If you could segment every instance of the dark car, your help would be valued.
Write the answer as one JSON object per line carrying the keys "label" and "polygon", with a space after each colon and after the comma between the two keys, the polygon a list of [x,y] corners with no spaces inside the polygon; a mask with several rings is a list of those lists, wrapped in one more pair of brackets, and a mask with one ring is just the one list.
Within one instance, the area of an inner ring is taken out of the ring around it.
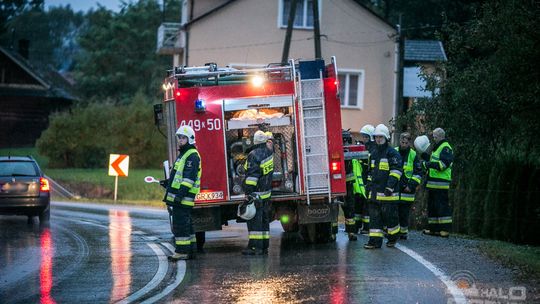
{"label": "dark car", "polygon": [[27,156],[0,156],[0,214],[25,215],[31,219],[32,216],[39,216],[40,223],[45,223],[49,221],[50,217],[50,189],[48,179],[44,175],[34,158]]}

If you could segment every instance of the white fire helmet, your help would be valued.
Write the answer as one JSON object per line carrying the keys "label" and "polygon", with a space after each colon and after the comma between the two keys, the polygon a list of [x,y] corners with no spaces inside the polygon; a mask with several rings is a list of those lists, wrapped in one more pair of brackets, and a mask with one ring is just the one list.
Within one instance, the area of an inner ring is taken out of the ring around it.
{"label": "white fire helmet", "polygon": [[178,136],[182,135],[187,137],[188,139],[188,143],[191,144],[195,144],[195,133],[193,129],[189,126],[187,125],[183,125],[179,127],[176,132],[176,136]]}
{"label": "white fire helmet", "polygon": [[267,134],[264,132],[260,130],[256,131],[253,137],[253,141],[255,145],[263,143],[267,143],[265,142],[269,139]]}
{"label": "white fire helmet", "polygon": [[423,136],[419,136],[415,139],[414,144],[415,147],[418,152],[421,153],[425,152],[429,147],[430,143],[428,137],[425,135],[421,135]]}
{"label": "white fire helmet", "polygon": [[370,140],[373,140],[373,133],[375,129],[376,128],[373,125],[369,124],[366,125],[365,125],[360,129],[360,133],[368,135],[370,138]]}
{"label": "white fire helmet", "polygon": [[388,127],[383,124],[378,124],[380,125],[377,125],[373,133],[373,136],[383,136],[388,140],[390,139],[390,135]]}
{"label": "white fire helmet", "polygon": [[251,201],[245,201],[239,204],[237,211],[237,216],[245,220],[250,220],[255,216],[256,212],[256,208],[254,203],[253,200],[249,200]]}

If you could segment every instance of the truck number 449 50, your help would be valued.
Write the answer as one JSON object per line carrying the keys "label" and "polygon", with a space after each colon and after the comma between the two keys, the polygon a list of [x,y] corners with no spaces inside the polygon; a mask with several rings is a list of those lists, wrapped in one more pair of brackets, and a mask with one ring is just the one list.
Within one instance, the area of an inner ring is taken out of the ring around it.
{"label": "truck number 449 50", "polygon": [[221,121],[218,117],[214,119],[210,118],[209,119],[203,120],[197,120],[199,119],[191,120],[182,120],[180,124],[180,126],[185,125],[187,125],[191,127],[196,131],[200,131],[201,129],[205,129],[209,131],[216,130],[221,130],[222,124],[221,126]]}

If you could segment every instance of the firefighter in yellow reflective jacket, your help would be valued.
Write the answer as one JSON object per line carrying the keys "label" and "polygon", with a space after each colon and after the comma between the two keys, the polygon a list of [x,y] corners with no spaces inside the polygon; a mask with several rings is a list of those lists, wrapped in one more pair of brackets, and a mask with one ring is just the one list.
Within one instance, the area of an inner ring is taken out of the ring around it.
{"label": "firefighter in yellow reflective jacket", "polygon": [[426,186],[428,193],[428,224],[429,228],[424,230],[424,234],[448,237],[451,229],[452,221],[452,210],[449,204],[448,192],[451,181],[453,158],[453,149],[445,138],[445,131],[441,128],[436,128],[433,132],[433,137],[435,144],[430,155],[425,152],[421,155],[423,160],[425,160],[422,164],[423,168],[428,171]]}
{"label": "firefighter in yellow reflective jacket", "polygon": [[400,135],[400,147],[395,149],[399,152],[402,159],[403,175],[401,176],[399,189],[400,191],[400,198],[398,206],[398,212],[400,228],[400,239],[407,239],[408,234],[409,218],[411,206],[414,203],[416,190],[421,182],[421,178],[422,170],[420,161],[416,151],[411,148],[411,135],[406,132]]}
{"label": "firefighter in yellow reflective jacket", "polygon": [[[357,241],[356,231],[357,233],[357,228],[355,220],[355,197],[360,190],[359,185],[357,180],[358,178],[359,168],[359,162],[355,159],[345,159],[346,185],[346,195],[344,198],[344,203],[342,207],[345,219],[345,231],[347,234],[350,241]],[[352,136],[348,130],[342,130],[342,138],[344,147],[352,144]]]}
{"label": "firefighter in yellow reflective jacket", "polygon": [[175,254],[169,257],[170,260],[184,260],[194,258],[196,241],[193,226],[191,213],[194,205],[194,199],[200,190],[201,166],[201,158],[195,146],[195,134],[192,128],[188,126],[180,126],[176,132],[179,145],[179,154],[170,173],[169,179],[163,182],[166,187],[166,193],[163,200],[167,205],[172,207],[172,228],[175,239]]}
{"label": "firefighter in yellow reflective jacket", "polygon": [[375,129],[373,134],[377,145],[370,157],[369,181],[367,187],[369,194],[368,198],[369,202],[370,227],[369,232],[369,241],[363,247],[367,249],[381,248],[384,234],[383,230],[383,226],[387,227],[387,246],[391,247],[395,246],[398,236],[400,230],[397,207],[399,199],[399,181],[402,174],[402,166],[401,157],[397,151],[389,145],[388,141],[390,138],[389,129],[384,125],[380,123]]}
{"label": "firefighter in yellow reflective jacket", "polygon": [[269,242],[270,236],[269,232],[270,214],[270,201],[272,185],[271,186],[274,167],[273,158],[273,147],[271,133],[260,131],[254,133],[253,141],[254,145],[248,155],[245,165],[246,172],[245,187],[245,193],[247,198],[253,198],[256,209],[255,217],[247,221],[249,239],[247,248],[242,251],[242,255],[264,255],[268,254]]}
{"label": "firefighter in yellow reflective jacket", "polygon": [[[357,227],[357,231],[360,230],[362,234],[369,234],[369,223],[370,219],[368,209],[367,193],[365,190],[365,186],[368,181],[367,181],[369,165],[369,157],[365,159],[359,160],[361,180],[359,182],[359,186],[361,183],[361,189],[363,189],[360,194],[355,197],[356,201],[355,208],[355,219]],[[363,126],[360,130],[360,143],[363,144],[368,152],[369,154],[376,146],[373,140],[373,134],[375,127],[369,124]]]}

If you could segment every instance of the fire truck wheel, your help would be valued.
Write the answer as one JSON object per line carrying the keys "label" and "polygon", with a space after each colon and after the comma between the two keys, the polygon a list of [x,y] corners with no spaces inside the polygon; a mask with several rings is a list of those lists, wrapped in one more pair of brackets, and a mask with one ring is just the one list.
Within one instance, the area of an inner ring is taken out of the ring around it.
{"label": "fire truck wheel", "polygon": [[316,243],[316,224],[300,224],[299,227],[300,234],[306,243],[310,244],[315,243]]}
{"label": "fire truck wheel", "polygon": [[316,243],[327,243],[335,240],[332,233],[332,226],[330,222],[325,222],[323,223],[319,223],[305,224],[299,225],[301,235],[305,242],[309,244]]}
{"label": "fire truck wheel", "polygon": [[317,237],[316,241],[318,242],[316,243],[327,243],[333,241],[334,239],[333,237],[332,226],[330,222],[326,222],[324,223],[320,223],[316,224]]}

